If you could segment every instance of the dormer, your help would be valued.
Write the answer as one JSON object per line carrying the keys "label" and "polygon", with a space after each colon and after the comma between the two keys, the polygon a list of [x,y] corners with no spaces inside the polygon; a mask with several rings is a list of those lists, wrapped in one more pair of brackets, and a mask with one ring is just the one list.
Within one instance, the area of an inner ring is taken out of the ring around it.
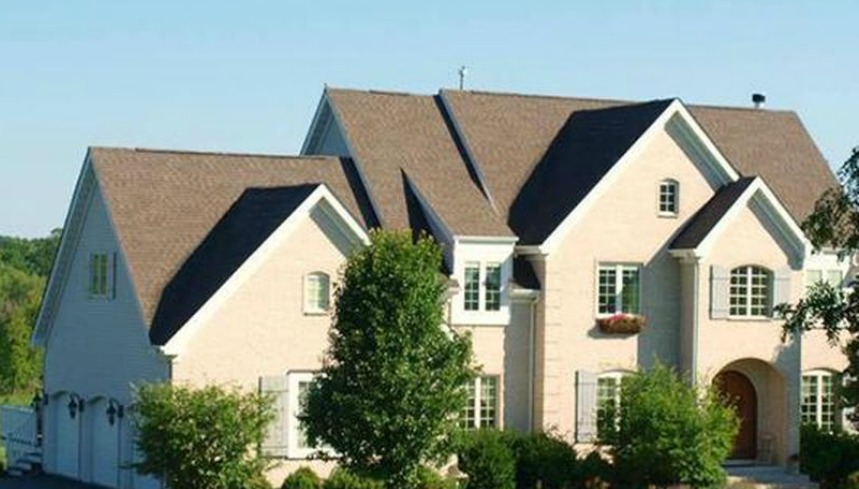
{"label": "dormer", "polygon": [[511,283],[513,276],[513,259],[515,238],[495,238],[459,236],[454,238],[452,276],[459,286],[451,298],[451,323],[457,325],[502,325],[510,322],[510,301]]}

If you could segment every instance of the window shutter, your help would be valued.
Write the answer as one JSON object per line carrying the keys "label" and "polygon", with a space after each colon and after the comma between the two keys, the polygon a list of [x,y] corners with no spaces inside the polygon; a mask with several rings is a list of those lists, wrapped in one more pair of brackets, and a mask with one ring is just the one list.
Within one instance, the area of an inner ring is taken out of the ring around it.
{"label": "window shutter", "polygon": [[726,268],[712,265],[711,270],[710,319],[726,319],[729,314],[729,300],[730,278],[730,273]]}
{"label": "window shutter", "polygon": [[108,292],[110,299],[116,299],[116,283],[117,261],[117,253],[113,252],[111,255],[110,263],[108,265]]}
{"label": "window shutter", "polygon": [[268,427],[265,437],[261,447],[263,454],[275,457],[285,457],[287,454],[287,429],[286,422],[288,414],[288,389],[287,378],[284,374],[277,376],[265,376],[259,378],[260,393],[272,396],[273,400],[274,419]]}
{"label": "window shutter", "polygon": [[576,371],[576,441],[584,443],[592,442],[596,441],[597,429],[597,378],[596,373],[580,370]]}
{"label": "window shutter", "polygon": [[774,273],[773,288],[773,306],[791,302],[791,270],[786,267],[778,270]]}

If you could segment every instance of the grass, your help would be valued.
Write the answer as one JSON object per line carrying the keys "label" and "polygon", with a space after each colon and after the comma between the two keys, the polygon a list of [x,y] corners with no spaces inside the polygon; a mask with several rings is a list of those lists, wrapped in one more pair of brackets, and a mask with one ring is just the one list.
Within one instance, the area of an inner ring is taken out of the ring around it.
{"label": "grass", "polygon": [[[11,405],[26,406],[30,404],[34,395],[29,390],[24,392],[20,392],[0,395],[0,405]],[[0,463],[5,471],[7,464],[5,450],[5,445],[0,444]]]}

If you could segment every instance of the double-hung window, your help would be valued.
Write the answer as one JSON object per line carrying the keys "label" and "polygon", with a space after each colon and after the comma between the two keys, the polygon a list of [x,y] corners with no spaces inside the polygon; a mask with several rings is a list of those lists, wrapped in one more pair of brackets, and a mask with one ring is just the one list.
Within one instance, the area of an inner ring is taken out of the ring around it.
{"label": "double-hung window", "polygon": [[801,381],[801,401],[800,408],[801,420],[803,424],[812,424],[825,431],[831,431],[838,426],[837,412],[834,391],[834,382],[839,377],[829,372],[820,370],[803,373]]}
{"label": "double-hung window", "polygon": [[288,376],[288,392],[289,398],[288,402],[290,415],[288,421],[288,452],[290,458],[306,458],[317,448],[309,443],[306,432],[306,427],[299,421],[299,416],[305,412],[308,393],[314,381],[315,374],[311,372],[291,372]]}
{"label": "double-hung window", "polygon": [[467,429],[473,429],[498,426],[497,410],[498,398],[498,376],[480,376],[467,386],[468,392],[468,397],[466,405],[463,410],[460,420],[461,427]]}
{"label": "double-hung window", "polygon": [[597,392],[596,396],[597,404],[597,432],[599,436],[605,436],[605,434],[615,428],[619,419],[621,394],[621,386],[623,378],[627,374],[623,372],[611,372],[600,375],[597,379]]}
{"label": "double-hung window", "polygon": [[465,266],[464,287],[464,310],[469,311],[499,311],[501,307],[501,265],[497,263],[466,262]]}
{"label": "double-hung window", "polygon": [[769,317],[771,310],[771,290],[772,274],[766,268],[749,265],[735,268],[731,270],[730,277],[729,302],[729,315],[737,317]]}
{"label": "double-hung window", "polygon": [[315,272],[306,275],[304,279],[304,314],[324,314],[330,309],[330,276],[322,272]]}
{"label": "double-hung window", "polygon": [[843,282],[843,274],[841,270],[834,269],[830,270],[808,270],[805,272],[806,284],[806,290],[810,290],[814,285],[820,282],[825,282],[837,289],[841,287]]}
{"label": "double-hung window", "polygon": [[600,265],[598,271],[598,299],[597,314],[606,315],[622,313],[627,314],[640,314],[640,290],[641,286],[640,273],[640,267],[636,265],[610,264],[612,265]]}
{"label": "double-hung window", "polygon": [[658,206],[659,214],[665,216],[677,216],[679,209],[679,185],[677,181],[671,179],[667,179],[660,182],[659,189],[659,201]]}

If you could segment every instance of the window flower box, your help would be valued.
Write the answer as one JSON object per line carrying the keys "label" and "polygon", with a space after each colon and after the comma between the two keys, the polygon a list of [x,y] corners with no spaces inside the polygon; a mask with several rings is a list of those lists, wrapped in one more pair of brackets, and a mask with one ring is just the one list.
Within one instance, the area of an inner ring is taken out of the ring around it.
{"label": "window flower box", "polygon": [[607,317],[597,319],[597,325],[600,331],[607,334],[636,334],[641,332],[646,326],[646,317],[638,315],[618,313]]}

